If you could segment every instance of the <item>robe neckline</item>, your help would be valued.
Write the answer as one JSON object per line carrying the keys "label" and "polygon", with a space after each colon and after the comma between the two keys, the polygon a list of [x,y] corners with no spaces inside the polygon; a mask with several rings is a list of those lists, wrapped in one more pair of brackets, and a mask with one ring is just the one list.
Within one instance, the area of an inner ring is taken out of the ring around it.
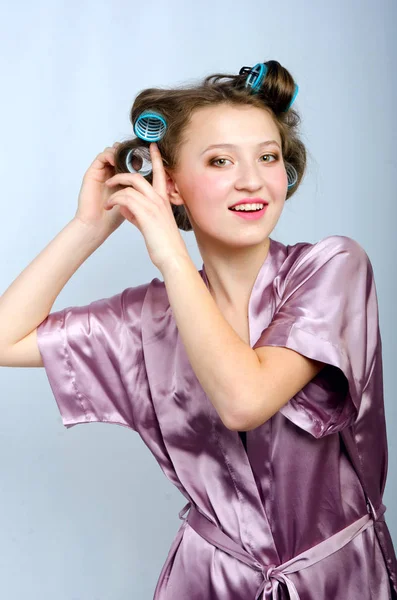
{"label": "robe neckline", "polygon": [[[255,332],[253,332],[251,325],[252,319],[256,319],[251,305],[254,297],[257,297],[256,290],[259,285],[264,286],[264,272],[270,267],[273,256],[276,250],[276,242],[269,236],[269,245],[268,252],[257,274],[249,297],[248,306],[248,324],[249,332],[250,346],[253,347],[254,343]],[[205,268],[205,265],[203,261],[201,272],[202,277],[207,288],[210,291],[209,283]]]}

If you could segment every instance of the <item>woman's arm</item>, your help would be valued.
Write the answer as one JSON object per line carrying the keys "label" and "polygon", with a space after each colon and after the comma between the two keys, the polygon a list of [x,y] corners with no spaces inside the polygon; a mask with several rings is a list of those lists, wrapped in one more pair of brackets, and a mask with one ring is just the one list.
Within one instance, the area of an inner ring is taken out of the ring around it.
{"label": "woman's arm", "polygon": [[162,270],[168,296],[176,323],[192,367],[205,392],[217,411],[222,421],[229,429],[243,431],[255,428],[270,418],[317,374],[325,364],[310,359],[288,348],[262,348],[254,350],[240,338],[222,315],[195,266],[189,258],[175,258]]}
{"label": "woman's arm", "polygon": [[253,387],[247,383],[257,381],[259,372],[259,360],[256,354],[237,334],[222,315],[195,266],[190,258],[175,257],[175,260],[169,261],[162,271],[167,292],[175,320],[193,370],[208,397],[213,404],[225,426],[231,429],[237,429],[247,417],[243,399],[247,397],[248,388]]}
{"label": "woman's arm", "polygon": [[[3,294],[0,298],[0,365],[5,366],[24,366],[30,362],[34,364],[34,356],[31,361],[26,354],[29,348],[35,352],[35,329],[48,315],[57,297],[67,282],[81,265],[104,241],[104,237],[99,235],[98,230],[85,224],[77,219],[73,219],[66,226],[22,272]],[[20,358],[26,364],[18,365],[11,362],[18,359],[18,353],[13,350],[17,343],[29,336],[29,343],[25,345],[25,349]]]}

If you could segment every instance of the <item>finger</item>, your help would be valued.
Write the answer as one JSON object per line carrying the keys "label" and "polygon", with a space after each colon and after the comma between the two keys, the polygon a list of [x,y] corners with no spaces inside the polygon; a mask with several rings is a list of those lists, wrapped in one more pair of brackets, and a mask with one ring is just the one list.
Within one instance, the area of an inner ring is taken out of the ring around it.
{"label": "finger", "polygon": [[107,147],[103,153],[106,158],[110,164],[114,167],[115,167],[115,161],[114,156],[117,149],[121,144],[120,142],[115,142],[112,147]]}
{"label": "finger", "polygon": [[110,163],[114,168],[115,164],[114,159],[113,152],[107,152],[106,150],[100,153],[99,153],[90,166],[91,167],[100,170],[104,170],[108,168]]}
{"label": "finger", "polygon": [[144,201],[146,205],[148,204],[147,199],[147,195],[131,187],[125,187],[118,190],[112,192],[106,201],[105,206],[118,204],[119,200],[123,199],[131,202],[140,201]]}
{"label": "finger", "polygon": [[110,152],[105,153],[105,157],[112,166],[116,166],[115,165],[114,153],[112,151]]}
{"label": "finger", "polygon": [[[125,190],[123,190],[116,192],[110,196],[104,205],[105,210],[109,210],[115,206],[123,206],[127,208],[132,214],[136,214],[137,208],[138,206],[138,213],[139,213],[141,205],[143,198],[139,192],[129,189],[127,194]],[[147,202],[146,205],[147,208]]]}
{"label": "finger", "polygon": [[117,142],[111,147],[107,147],[97,156],[100,157],[104,157],[108,158],[109,157],[113,158],[115,153],[117,149],[120,144],[121,143]]}
{"label": "finger", "polygon": [[162,159],[160,151],[156,143],[152,142],[150,145],[150,152],[152,164],[152,173],[153,171],[152,185],[155,191],[165,200],[168,196],[167,191],[167,187],[166,182],[167,178]]}
{"label": "finger", "polygon": [[115,152],[115,148],[111,147],[106,147],[102,152],[97,155],[98,160],[99,159],[103,159],[104,158],[108,159],[108,157],[113,157]]}
{"label": "finger", "polygon": [[118,208],[121,215],[139,229],[139,224],[136,218],[137,212],[136,205],[137,207],[137,201],[134,202],[134,208],[132,210],[131,199],[125,196],[117,196],[112,200],[104,205],[105,210],[111,210],[114,208]]}
{"label": "finger", "polygon": [[110,187],[118,184],[126,186],[131,186],[135,188],[143,193],[153,191],[153,189],[149,182],[139,173],[118,173],[108,179],[105,183]]}

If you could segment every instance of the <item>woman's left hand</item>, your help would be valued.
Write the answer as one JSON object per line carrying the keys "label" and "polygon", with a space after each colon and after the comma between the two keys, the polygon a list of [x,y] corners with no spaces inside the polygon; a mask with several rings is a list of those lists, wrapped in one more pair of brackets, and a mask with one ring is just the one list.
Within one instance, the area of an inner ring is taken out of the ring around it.
{"label": "woman's left hand", "polygon": [[167,179],[160,152],[156,143],[150,143],[150,150],[153,172],[153,182],[152,186],[140,173],[118,173],[106,181],[106,186],[121,185],[130,186],[117,191],[111,195],[105,205],[105,209],[110,209],[114,206],[119,205],[121,214],[129,221],[138,228],[143,235],[152,262],[161,270],[175,257],[189,257],[186,245],[181,235],[173,215],[166,183]]}

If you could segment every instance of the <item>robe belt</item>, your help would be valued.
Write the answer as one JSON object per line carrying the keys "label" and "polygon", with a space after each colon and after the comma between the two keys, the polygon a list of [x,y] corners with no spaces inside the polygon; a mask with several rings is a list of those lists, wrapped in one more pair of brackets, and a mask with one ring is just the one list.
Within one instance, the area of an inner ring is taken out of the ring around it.
{"label": "robe belt", "polygon": [[383,515],[387,507],[382,503],[378,509],[374,510],[371,503],[367,502],[368,513],[345,528],[286,562],[280,565],[263,565],[241,547],[199,511],[192,502],[188,502],[184,508],[180,511],[179,516],[182,520],[186,510],[190,508],[186,521],[196,532],[208,542],[263,574],[263,579],[255,595],[255,600],[277,600],[279,584],[286,586],[290,600],[301,600],[292,580],[287,576],[291,573],[296,572],[308,567],[331,555],[346,545],[358,535],[374,524],[374,520],[384,520]]}

